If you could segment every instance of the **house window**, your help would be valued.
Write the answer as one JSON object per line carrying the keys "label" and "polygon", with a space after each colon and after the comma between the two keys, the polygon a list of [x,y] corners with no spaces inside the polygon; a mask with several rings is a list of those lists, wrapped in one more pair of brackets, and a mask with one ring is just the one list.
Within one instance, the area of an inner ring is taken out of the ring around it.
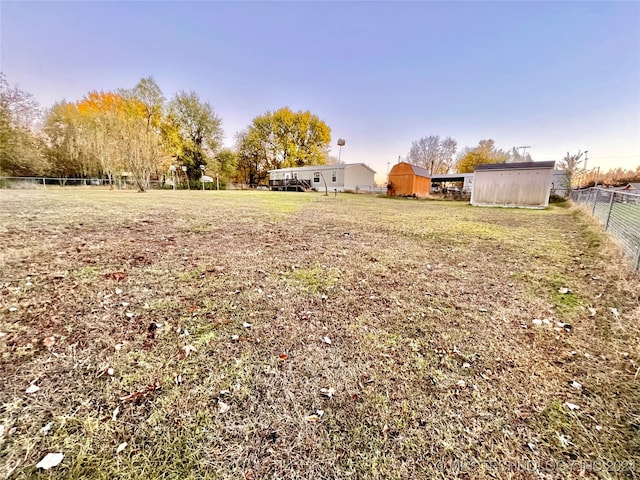
{"label": "house window", "polygon": [[316,183],[320,183],[320,172],[314,172],[313,177],[313,182]]}
{"label": "house window", "polygon": [[331,182],[333,183],[337,182],[337,170],[336,172],[335,170],[331,172]]}
{"label": "house window", "polygon": [[298,172],[294,172],[293,175],[293,179],[296,179],[297,181],[298,177]]}
{"label": "house window", "polygon": [[290,175],[289,173],[285,173],[285,180],[289,180],[290,179]]}

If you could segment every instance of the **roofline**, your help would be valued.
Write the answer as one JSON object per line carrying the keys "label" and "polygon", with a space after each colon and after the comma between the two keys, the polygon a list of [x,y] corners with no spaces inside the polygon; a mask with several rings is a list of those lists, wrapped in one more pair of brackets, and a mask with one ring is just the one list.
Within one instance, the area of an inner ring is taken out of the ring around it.
{"label": "roofline", "polygon": [[353,163],[349,164],[323,165],[315,165],[299,167],[286,167],[284,168],[267,170],[267,173],[276,172],[308,171],[327,170],[332,170],[350,167],[361,166],[365,167],[373,173],[376,174],[377,172],[367,165],[363,163]]}
{"label": "roofline", "polygon": [[475,171],[510,170],[519,170],[517,169],[527,170],[547,169],[552,170],[555,168],[555,161],[542,161],[538,162],[531,162],[509,163],[480,164],[476,166]]}

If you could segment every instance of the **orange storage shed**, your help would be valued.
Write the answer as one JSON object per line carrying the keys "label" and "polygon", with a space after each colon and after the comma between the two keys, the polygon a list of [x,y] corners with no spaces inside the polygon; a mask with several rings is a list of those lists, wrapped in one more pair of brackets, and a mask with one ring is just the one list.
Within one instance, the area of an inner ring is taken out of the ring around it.
{"label": "orange storage shed", "polygon": [[431,179],[428,170],[405,162],[402,162],[395,165],[388,174],[388,194],[395,196],[428,196],[431,189]]}

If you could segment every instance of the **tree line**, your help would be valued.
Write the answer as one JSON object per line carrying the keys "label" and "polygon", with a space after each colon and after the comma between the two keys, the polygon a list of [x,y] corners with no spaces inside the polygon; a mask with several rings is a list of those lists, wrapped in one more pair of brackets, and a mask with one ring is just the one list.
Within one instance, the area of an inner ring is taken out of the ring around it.
{"label": "tree line", "polygon": [[431,135],[413,141],[407,157],[408,162],[427,169],[431,174],[464,173],[472,173],[479,164],[533,161],[528,153],[520,153],[518,148],[514,147],[508,151],[496,148],[494,139],[481,139],[476,147],[467,147],[457,152],[457,141],[449,137],[441,139],[439,135]]}
{"label": "tree line", "polygon": [[331,132],[325,121],[308,111],[293,111],[287,107],[257,116],[248,127],[236,135],[234,149],[222,149],[223,130],[222,122],[209,102],[203,101],[195,91],[178,91],[168,102],[153,77],[142,78],[133,88],[113,91],[91,91],[78,101],[59,101],[46,111],[41,108],[32,95],[8,84],[5,76],[0,73],[0,176],[46,176],[86,178],[97,177],[106,179],[111,185],[120,178],[127,177],[142,191],[148,189],[151,179],[167,177],[171,165],[187,181],[198,180],[203,171],[217,174],[223,182],[260,183],[267,178],[269,169],[327,163]]}
{"label": "tree line", "polygon": [[[457,152],[457,141],[449,137],[441,139],[439,135],[431,135],[413,141],[406,158],[409,163],[425,168],[432,174],[463,173],[472,173],[478,165],[483,164],[526,162],[534,161],[528,152],[520,152],[519,148],[513,147],[509,150],[503,150],[496,147],[493,139],[480,140],[476,147],[467,147]],[[596,184],[617,185],[640,181],[640,165],[635,170],[627,170],[616,168],[601,172],[595,169],[587,170],[584,161],[585,152],[579,151],[573,154],[569,152],[556,164],[557,168],[565,171],[567,178],[567,185],[576,186],[592,186]]]}

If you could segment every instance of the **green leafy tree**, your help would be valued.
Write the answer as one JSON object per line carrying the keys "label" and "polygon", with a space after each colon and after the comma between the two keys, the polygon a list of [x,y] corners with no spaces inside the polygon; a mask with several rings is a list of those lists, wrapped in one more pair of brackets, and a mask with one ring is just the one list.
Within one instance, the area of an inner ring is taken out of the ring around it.
{"label": "green leafy tree", "polygon": [[41,118],[41,109],[31,94],[16,87],[10,87],[4,74],[0,74],[0,174],[18,176],[39,175],[46,174],[49,168],[46,157],[43,153],[43,144],[40,137],[35,133]]}
{"label": "green leafy tree", "polygon": [[456,166],[458,173],[472,173],[479,164],[487,164],[504,163],[508,161],[509,157],[508,153],[500,149],[496,149],[494,140],[490,139],[480,141],[477,147],[471,149],[466,147],[459,155]]}
{"label": "green leafy tree", "polygon": [[63,101],[55,104],[48,112],[44,121],[43,132],[47,146],[46,150],[51,167],[51,173],[63,178],[77,176],[86,178],[91,175],[97,175],[99,171],[99,166],[94,157],[81,147],[83,142],[81,120],[77,106],[69,102]]}
{"label": "green leafy tree", "polygon": [[238,163],[238,156],[232,149],[222,149],[215,157],[215,170],[217,174],[219,174],[221,180],[226,183],[233,180],[236,174]]}
{"label": "green leafy tree", "polygon": [[312,165],[322,165],[326,163],[331,139],[331,131],[327,124],[317,116],[308,111],[293,112],[288,106],[273,112],[268,112],[253,119],[251,124],[246,131],[240,133],[237,140],[238,162],[239,173],[250,183],[257,183],[266,179],[267,170],[290,167]]}
{"label": "green leafy tree", "polygon": [[172,149],[177,155],[176,159],[182,165],[186,166],[189,178],[196,179],[200,174],[200,165],[207,165],[220,147],[223,135],[221,121],[217,116],[212,106],[207,102],[202,102],[196,92],[192,91],[188,92],[180,91],[173,97],[168,107],[168,118],[164,127],[165,135],[171,134]]}
{"label": "green leafy tree", "polygon": [[267,178],[268,163],[267,162],[269,144],[261,140],[261,133],[254,128],[241,131],[236,136],[237,167],[236,172],[236,181],[251,185],[259,184]]}

